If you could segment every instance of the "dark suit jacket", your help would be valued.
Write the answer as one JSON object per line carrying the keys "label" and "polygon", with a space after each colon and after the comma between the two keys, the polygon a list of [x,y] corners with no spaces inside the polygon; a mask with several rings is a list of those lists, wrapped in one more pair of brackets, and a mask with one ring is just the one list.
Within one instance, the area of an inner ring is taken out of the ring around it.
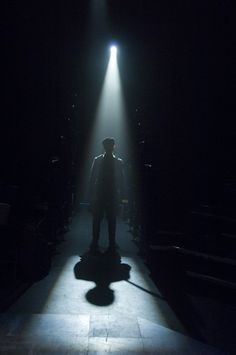
{"label": "dark suit jacket", "polygon": [[105,153],[94,158],[93,163],[91,168],[89,188],[90,201],[103,201],[118,202],[123,198],[124,194],[124,184],[123,163],[122,159],[115,157],[115,155],[108,155]]}

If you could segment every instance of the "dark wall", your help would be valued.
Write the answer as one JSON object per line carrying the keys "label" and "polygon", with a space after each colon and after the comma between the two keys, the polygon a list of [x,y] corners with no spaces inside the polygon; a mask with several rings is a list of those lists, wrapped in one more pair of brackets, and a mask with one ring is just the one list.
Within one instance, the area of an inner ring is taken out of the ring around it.
{"label": "dark wall", "polygon": [[[105,57],[104,53],[108,40],[116,38],[122,49],[119,61],[121,75],[129,117],[129,122],[140,160],[140,167],[143,162],[152,164],[152,179],[157,181],[157,191],[163,195],[163,199],[178,204],[180,196],[188,204],[199,199],[214,199],[225,178],[224,173],[232,164],[232,130],[225,125],[226,114],[225,103],[229,91],[226,83],[230,25],[227,14],[225,2],[192,1],[188,2],[164,1],[141,1],[108,1],[108,23],[94,42],[96,32],[89,27],[90,14],[88,1],[48,4],[24,2],[12,4],[5,2],[4,32],[5,36],[4,64],[2,70],[5,81],[3,106],[2,107],[1,152],[4,169],[8,175],[13,176],[21,164],[32,166],[44,161],[55,152],[59,135],[65,135],[65,118],[70,117],[73,122],[73,139],[76,145],[76,153],[78,164],[84,153],[105,69],[104,61]],[[231,139],[224,143],[225,137],[231,135]]]}

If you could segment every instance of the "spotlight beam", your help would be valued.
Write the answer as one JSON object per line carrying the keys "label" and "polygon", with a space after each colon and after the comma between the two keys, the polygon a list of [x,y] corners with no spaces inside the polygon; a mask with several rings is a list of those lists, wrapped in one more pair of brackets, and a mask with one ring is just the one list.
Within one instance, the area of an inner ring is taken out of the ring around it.
{"label": "spotlight beam", "polygon": [[117,53],[117,47],[113,45],[113,46],[110,47],[110,53],[111,57],[116,57]]}

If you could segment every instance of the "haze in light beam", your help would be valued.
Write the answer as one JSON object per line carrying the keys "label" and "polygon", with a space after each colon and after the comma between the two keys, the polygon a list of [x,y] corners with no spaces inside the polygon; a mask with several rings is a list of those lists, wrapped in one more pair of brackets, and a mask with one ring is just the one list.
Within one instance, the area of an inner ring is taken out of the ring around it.
{"label": "haze in light beam", "polygon": [[83,178],[81,181],[81,185],[79,188],[79,195],[82,200],[86,200],[86,192],[88,187],[88,183],[91,165],[94,157],[102,153],[103,153],[102,140],[106,137],[114,137],[116,143],[115,154],[126,162],[126,158],[129,154],[128,149],[129,142],[128,141],[128,130],[126,122],[126,114],[125,105],[123,97],[122,88],[118,66],[117,60],[117,56],[113,50],[111,52],[104,80],[100,97],[98,103],[98,105],[95,116],[94,124],[87,149],[87,156],[84,157]]}
{"label": "haze in light beam", "polygon": [[116,60],[117,51],[117,47],[115,46],[111,46],[110,51],[111,57],[115,57]]}
{"label": "haze in light beam", "polygon": [[92,143],[91,141],[92,150],[95,155],[100,153],[102,148],[101,143],[102,139],[107,136],[111,136],[115,138],[117,146],[117,153],[123,157],[126,155],[127,143],[127,138],[126,115],[124,102],[116,54],[116,47],[112,47],[109,61],[106,73],[95,119],[95,123],[92,135]]}

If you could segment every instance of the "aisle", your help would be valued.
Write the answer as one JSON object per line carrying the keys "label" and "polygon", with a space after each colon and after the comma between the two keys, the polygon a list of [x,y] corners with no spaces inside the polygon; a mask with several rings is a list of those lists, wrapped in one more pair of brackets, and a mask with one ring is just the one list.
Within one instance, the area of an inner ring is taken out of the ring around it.
{"label": "aisle", "polygon": [[[50,274],[42,280],[36,283],[22,295],[20,299],[4,314],[0,315],[0,354],[92,354],[98,354],[108,353],[125,354],[131,352],[135,354],[160,354],[164,353],[179,354],[217,354],[218,352],[186,336],[182,326],[158,290],[149,277],[148,271],[141,259],[137,256],[137,249],[131,240],[132,236],[128,230],[128,226],[123,221],[119,221],[117,228],[117,241],[120,247],[119,252],[121,258],[108,256],[94,257],[86,254],[91,240],[91,216],[85,211],[74,218],[71,230],[65,237],[65,241],[60,246],[58,255],[54,259]],[[105,222],[102,227],[100,244],[104,252],[107,245],[107,233]]]}

